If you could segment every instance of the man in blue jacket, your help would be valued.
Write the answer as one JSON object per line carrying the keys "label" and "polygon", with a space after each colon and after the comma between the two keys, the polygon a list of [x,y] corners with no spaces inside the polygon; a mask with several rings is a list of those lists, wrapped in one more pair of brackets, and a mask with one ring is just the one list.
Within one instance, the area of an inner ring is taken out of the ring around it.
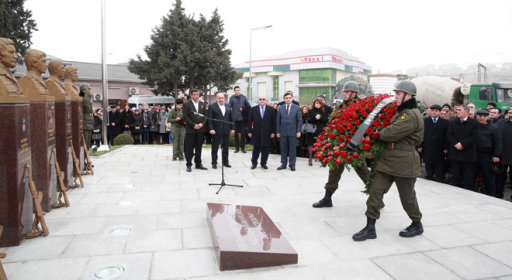
{"label": "man in blue jacket", "polygon": [[284,94],[285,104],[279,107],[278,109],[276,121],[277,137],[280,138],[281,160],[281,166],[276,169],[279,170],[285,169],[289,159],[289,166],[292,171],[295,171],[297,138],[301,137],[302,118],[299,106],[292,103],[293,99],[292,93],[289,91]]}

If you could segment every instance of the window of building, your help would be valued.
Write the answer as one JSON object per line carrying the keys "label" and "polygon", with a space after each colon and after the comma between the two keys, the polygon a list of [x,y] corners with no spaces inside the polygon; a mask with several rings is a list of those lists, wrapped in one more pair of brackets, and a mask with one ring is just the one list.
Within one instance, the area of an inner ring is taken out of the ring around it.
{"label": "window of building", "polygon": [[302,87],[300,88],[299,97],[299,103],[302,104],[312,104],[313,101],[320,95],[325,95],[327,100],[330,100],[331,87]]}
{"label": "window of building", "polygon": [[348,65],[345,65],[345,70],[348,71],[353,72],[353,67]]}
{"label": "window of building", "polygon": [[273,71],[290,71],[290,65],[275,65],[277,66],[273,66]]}
{"label": "window of building", "polygon": [[273,98],[279,98],[279,76],[274,76],[273,79]]}
{"label": "window of building", "polygon": [[332,80],[332,74],[333,70],[327,69],[313,69],[311,70],[301,70],[299,73],[299,83],[302,84],[326,84],[336,82]]}

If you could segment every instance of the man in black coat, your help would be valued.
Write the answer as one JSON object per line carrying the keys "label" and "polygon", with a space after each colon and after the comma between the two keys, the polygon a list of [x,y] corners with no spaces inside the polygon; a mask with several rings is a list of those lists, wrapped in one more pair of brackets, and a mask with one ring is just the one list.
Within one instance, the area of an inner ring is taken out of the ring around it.
{"label": "man in black coat", "polygon": [[507,117],[501,120],[498,124],[498,128],[500,133],[501,133],[503,150],[501,157],[501,161],[504,168],[503,172],[501,174],[497,174],[496,179],[496,197],[503,198],[503,194],[505,182],[507,177],[507,170],[509,171],[508,173],[512,179],[512,109],[507,112]]}
{"label": "man in black coat", "polygon": [[114,145],[114,140],[121,132],[122,134],[122,120],[121,113],[117,110],[116,106],[112,106],[110,111],[108,115],[109,115],[109,117],[108,130],[107,130],[109,137],[108,136],[110,145]]}
{"label": "man in black coat", "polygon": [[234,133],[234,123],[232,123],[232,115],[230,106],[224,102],[225,98],[223,93],[218,93],[216,96],[216,102],[208,106],[208,126],[209,132],[212,136],[212,148],[211,152],[212,160],[212,166],[215,170],[217,168],[218,150],[220,144],[222,148],[222,164],[226,167],[231,167],[228,160],[229,150],[229,135]]}
{"label": "man in black coat", "polygon": [[479,124],[477,131],[477,172],[482,172],[485,188],[485,194],[496,197],[495,176],[490,170],[489,166],[491,162],[495,163],[499,162],[502,152],[502,139],[497,126],[489,122],[489,112],[485,109],[481,109],[476,112],[476,117]]}
{"label": "man in black coat", "polygon": [[205,126],[207,119],[207,104],[199,100],[199,89],[192,89],[190,95],[191,98],[183,105],[183,118],[186,122],[185,129],[185,139],[184,143],[187,172],[191,172],[192,158],[195,157],[194,160],[196,169],[207,170],[202,164],[201,158],[202,146],[204,139]]}
{"label": "man in black coat", "polygon": [[477,155],[476,154],[476,137],[478,124],[476,120],[469,118],[469,108],[465,105],[458,105],[456,108],[457,117],[452,119],[449,123],[447,137],[449,144],[449,160],[451,160],[452,176],[452,184],[470,190],[475,190],[476,168]]}
{"label": "man in black coat", "polygon": [[430,180],[434,180],[440,182],[445,182],[445,170],[444,166],[445,156],[448,152],[448,143],[446,138],[448,127],[448,121],[440,117],[441,106],[436,104],[430,107],[430,116],[424,118],[424,139],[418,150],[422,155],[427,175],[426,178]]}
{"label": "man in black coat", "polygon": [[252,107],[249,113],[247,126],[248,130],[248,135],[251,139],[253,146],[252,158],[251,159],[252,164],[251,169],[255,169],[256,168],[260,152],[261,152],[261,167],[268,170],[267,161],[271,144],[271,139],[275,138],[276,126],[276,111],[274,108],[267,105],[267,100],[265,96],[259,96],[257,106]]}

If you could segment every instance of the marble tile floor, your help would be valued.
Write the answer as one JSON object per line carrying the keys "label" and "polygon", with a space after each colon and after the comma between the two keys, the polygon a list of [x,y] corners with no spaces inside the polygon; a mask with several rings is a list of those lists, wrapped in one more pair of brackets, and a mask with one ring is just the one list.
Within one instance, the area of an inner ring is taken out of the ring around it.
{"label": "marble tile floor", "polygon": [[[51,233],[48,237],[22,241],[20,246],[0,249],[8,255],[2,261],[9,280],[57,279],[100,279],[100,268],[111,267],[120,275],[116,279],[388,279],[512,279],[512,203],[419,178],[416,184],[417,197],[423,214],[424,234],[415,238],[405,239],[398,236],[399,231],[409,225],[410,221],[403,210],[395,187],[383,198],[386,204],[377,223],[377,239],[360,242],[352,241],[351,236],[365,225],[366,196],[360,192],[364,186],[354,171],[343,173],[338,192],[333,197],[334,208],[314,209],[310,205],[323,196],[328,170],[316,164],[310,168],[304,158],[297,159],[297,171],[275,170],[280,164],[280,155],[270,155],[267,171],[259,167],[251,171],[250,153],[230,153],[230,162],[233,167],[225,169],[226,183],[243,184],[243,188],[226,187],[217,195],[217,188],[207,184],[221,182],[221,169],[211,169],[210,149],[203,149],[203,164],[208,167],[207,171],[193,169],[187,174],[184,161],[171,161],[172,146],[126,146],[108,154],[94,158],[95,175],[84,177],[85,188],[68,191],[71,207],[53,210],[45,216]],[[219,272],[206,220],[206,202],[215,202],[262,206],[299,254],[299,264],[264,268]]]}

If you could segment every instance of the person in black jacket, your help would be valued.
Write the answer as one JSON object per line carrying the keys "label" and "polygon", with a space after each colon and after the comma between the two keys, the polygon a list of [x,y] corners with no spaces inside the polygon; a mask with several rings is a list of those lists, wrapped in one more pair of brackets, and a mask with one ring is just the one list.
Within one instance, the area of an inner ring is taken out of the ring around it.
{"label": "person in black jacket", "polygon": [[141,144],[143,143],[142,138],[143,129],[144,121],[143,116],[139,110],[138,108],[134,110],[133,119],[133,123],[132,121],[133,126],[134,144]]}
{"label": "person in black jacket", "polygon": [[187,172],[191,172],[192,160],[194,158],[195,168],[201,170],[208,170],[202,164],[201,156],[204,139],[205,126],[207,121],[207,104],[199,99],[200,95],[199,89],[190,89],[190,98],[183,106],[183,118],[185,121],[185,139],[184,143]]}
{"label": "person in black jacket", "polygon": [[445,156],[448,152],[448,143],[446,138],[448,127],[448,122],[446,119],[440,118],[441,106],[436,104],[430,107],[430,116],[424,118],[424,139],[418,149],[418,150],[422,155],[423,160],[425,164],[426,174],[426,179],[433,180],[440,182],[445,182],[445,175],[446,171],[444,167]]}
{"label": "person in black jacket", "polygon": [[307,146],[308,152],[309,161],[308,165],[312,166],[312,149],[313,145],[316,141],[316,137],[318,137],[328,122],[328,118],[330,114],[326,109],[323,102],[324,99],[318,98],[313,101],[312,106],[307,115],[304,123],[309,123],[316,126],[315,132],[311,134],[307,132],[304,136],[304,141],[302,145]]}
{"label": "person in black jacket", "polygon": [[109,143],[110,145],[114,145],[114,140],[116,136],[123,132],[121,114],[117,109],[116,106],[112,106],[110,111],[108,115],[109,115],[109,128],[108,126]]}
{"label": "person in black jacket", "polygon": [[495,177],[488,168],[491,162],[496,163],[500,161],[500,157],[502,153],[502,139],[497,126],[489,122],[489,112],[485,109],[481,109],[476,112],[476,117],[479,124],[477,131],[477,160],[478,172],[482,172],[485,188],[485,194],[496,197]]}
{"label": "person in black jacket", "polygon": [[[213,103],[208,106],[208,126],[209,132],[212,136],[212,148],[211,152],[212,162],[212,166],[215,170],[217,168],[218,150],[220,144],[222,148],[222,162],[223,166],[230,168],[228,156],[229,156],[229,135],[234,134],[234,123],[232,123],[231,109],[229,105],[224,103],[224,93],[217,93],[216,98],[217,102]],[[220,120],[225,122],[216,121],[214,120]]]}
{"label": "person in black jacket", "polygon": [[258,101],[258,105],[251,108],[248,116],[247,129],[248,135],[251,139],[253,145],[253,149],[251,161],[252,162],[251,169],[255,169],[257,165],[258,159],[261,151],[261,167],[268,170],[267,161],[271,144],[271,139],[275,138],[276,128],[276,118],[277,114],[275,109],[272,107],[267,105],[267,100],[265,96],[259,96]]}
{"label": "person in black jacket", "polygon": [[476,154],[476,136],[478,125],[476,120],[469,118],[469,108],[465,105],[458,105],[456,108],[457,117],[453,118],[449,123],[447,137],[449,144],[449,155],[448,159],[451,160],[452,184],[465,189],[475,190],[476,168],[477,155]]}
{"label": "person in black jacket", "polygon": [[[240,87],[235,85],[234,90],[235,94],[231,97],[229,101],[229,105],[232,110],[232,118],[235,123],[235,153],[238,153],[241,148],[243,153],[246,153],[245,149],[246,137],[245,133],[248,113],[251,108],[249,103],[246,97],[240,93]],[[240,140],[238,137],[240,133]]]}
{"label": "person in black jacket", "polygon": [[507,177],[507,170],[509,171],[508,173],[512,180],[512,110],[509,110],[506,115],[506,117],[499,122],[498,125],[499,132],[501,133],[503,150],[501,157],[501,161],[504,168],[503,173],[496,175],[496,197],[503,198],[503,194],[505,182]]}

